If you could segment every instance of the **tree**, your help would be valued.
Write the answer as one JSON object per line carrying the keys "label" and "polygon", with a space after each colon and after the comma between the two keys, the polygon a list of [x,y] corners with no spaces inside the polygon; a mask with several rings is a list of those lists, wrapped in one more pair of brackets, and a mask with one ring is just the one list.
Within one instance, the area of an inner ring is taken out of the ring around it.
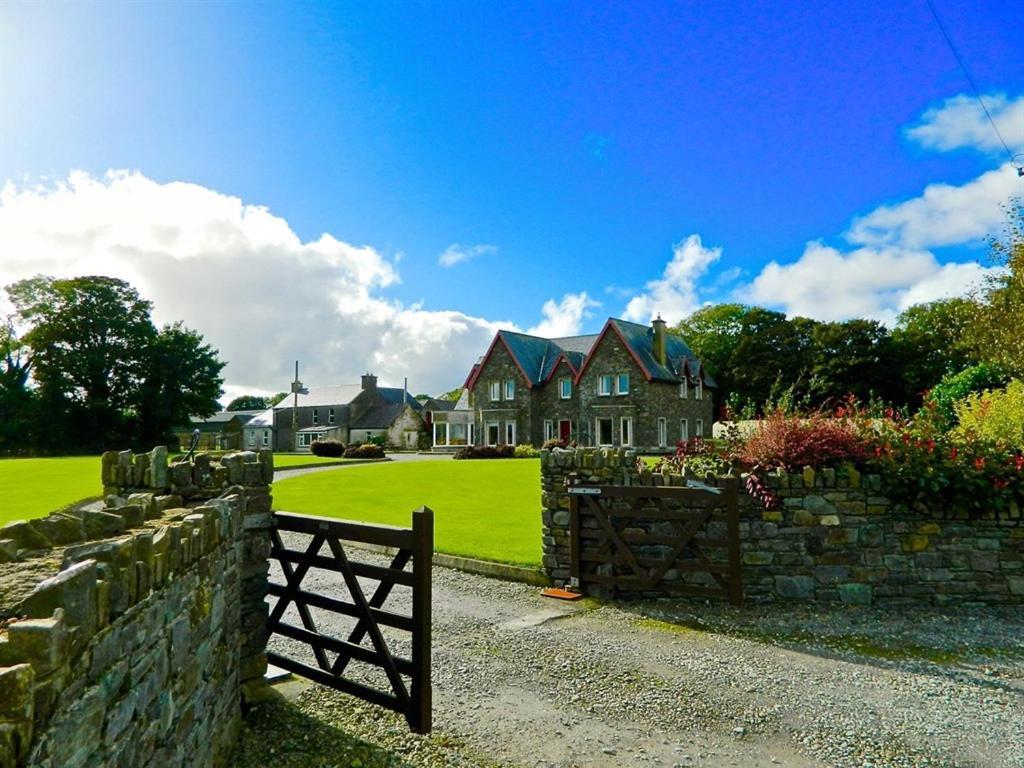
{"label": "tree", "polygon": [[777,398],[784,390],[793,389],[792,394],[798,399],[807,392],[812,347],[811,336],[816,321],[803,318],[788,319],[784,313],[756,307],[749,309],[742,318],[737,342],[731,353],[727,366],[734,401],[759,406],[768,400]]}
{"label": "tree", "polygon": [[980,301],[971,325],[971,331],[978,345],[981,359],[1000,365],[1017,377],[1024,377],[1024,335],[1021,331],[1021,320],[1024,316],[1024,204],[1017,198],[1007,206],[1007,234],[1003,240],[993,239],[990,244],[993,260],[1005,271],[989,277],[979,297]]}
{"label": "tree", "polygon": [[717,394],[721,402],[728,400],[735,386],[735,372],[731,367],[734,352],[740,341],[743,330],[743,320],[751,308],[745,305],[734,303],[727,303],[702,307],[676,325],[673,331],[682,337],[715,380],[718,387]]}
{"label": "tree", "polygon": [[912,306],[901,313],[892,332],[894,354],[899,361],[902,382],[902,401],[917,405],[925,392],[933,388],[943,377],[960,371],[979,360],[976,346],[971,338],[970,327],[979,309],[977,301],[967,298],[951,298]]}
{"label": "tree", "polygon": [[453,402],[457,402],[460,398],[464,390],[462,387],[458,387],[439,396],[437,399]]}
{"label": "tree", "polygon": [[188,424],[191,416],[208,417],[217,411],[223,383],[221,372],[225,364],[217,356],[217,351],[205,343],[201,335],[178,322],[163,327],[145,352],[145,377],[139,392],[137,442],[144,446],[167,442],[171,437],[171,428]]}
{"label": "tree", "polygon": [[9,318],[0,329],[0,452],[6,452],[26,446],[31,438],[35,398],[28,386],[32,363],[28,349],[17,335],[12,322]]}
{"label": "tree", "polygon": [[874,320],[855,319],[842,322],[816,323],[811,330],[812,353],[813,361],[810,370],[810,393],[813,403],[817,405],[851,394],[863,402],[877,396],[889,401],[902,394],[902,383],[890,336],[885,326]]}
{"label": "tree", "polygon": [[132,437],[129,422],[145,372],[146,353],[157,332],[150,319],[151,305],[123,280],[101,276],[61,279],[39,276],[10,285],[6,290],[22,321],[31,326],[23,338],[33,353],[33,378],[38,385],[41,404],[53,428],[39,435],[43,446],[57,449],[69,441],[81,449],[98,450],[119,445]]}
{"label": "tree", "polygon": [[289,393],[285,392],[280,392],[272,396],[267,399],[268,407],[273,407],[277,405],[287,397]]}
{"label": "tree", "polygon": [[253,410],[270,408],[268,397],[255,395],[243,395],[235,398],[226,406],[225,411]]}

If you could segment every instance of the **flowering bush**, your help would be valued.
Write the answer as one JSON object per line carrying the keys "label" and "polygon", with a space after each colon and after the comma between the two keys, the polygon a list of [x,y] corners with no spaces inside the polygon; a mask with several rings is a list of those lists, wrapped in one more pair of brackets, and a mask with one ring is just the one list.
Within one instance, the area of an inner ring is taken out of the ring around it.
{"label": "flowering bush", "polygon": [[957,422],[953,434],[956,439],[968,442],[974,439],[1008,446],[1020,450],[1024,450],[1024,381],[1014,380],[1004,388],[969,395],[954,405]]}
{"label": "flowering bush", "polygon": [[751,468],[795,470],[808,466],[835,466],[845,463],[861,464],[870,454],[870,431],[866,424],[868,420],[859,414],[854,403],[850,402],[837,409],[835,417],[817,411],[805,417],[790,416],[779,410],[770,413],[739,448],[737,457],[743,465]]}

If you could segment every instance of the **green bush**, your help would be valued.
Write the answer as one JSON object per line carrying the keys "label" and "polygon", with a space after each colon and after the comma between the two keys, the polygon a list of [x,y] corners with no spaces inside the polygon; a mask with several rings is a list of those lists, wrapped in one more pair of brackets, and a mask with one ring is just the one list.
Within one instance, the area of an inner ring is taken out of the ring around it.
{"label": "green bush", "polygon": [[936,406],[937,415],[945,426],[951,428],[956,424],[955,404],[974,393],[1001,387],[1008,382],[1009,377],[1004,369],[997,365],[986,363],[980,363],[953,374],[946,374],[930,392],[928,397]]}
{"label": "green bush", "polygon": [[311,445],[311,451],[314,455],[322,457],[342,457],[346,449],[345,443],[335,440],[315,440]]}
{"label": "green bush", "polygon": [[1024,381],[1014,379],[1003,389],[988,390],[970,395],[953,405],[958,425],[953,431],[954,438],[962,442],[974,439],[1024,451]]}
{"label": "green bush", "polygon": [[490,459],[513,458],[514,454],[513,446],[507,445],[500,445],[496,446],[466,446],[460,449],[453,454],[453,458],[458,460],[481,459]]}
{"label": "green bush", "polygon": [[376,459],[385,457],[384,451],[380,446],[370,443],[366,443],[361,445],[348,447],[343,454],[344,458],[357,459]]}
{"label": "green bush", "polygon": [[528,444],[521,444],[516,446],[515,447],[513,453],[514,458],[524,458],[528,459],[533,458],[538,458],[540,454],[539,450]]}

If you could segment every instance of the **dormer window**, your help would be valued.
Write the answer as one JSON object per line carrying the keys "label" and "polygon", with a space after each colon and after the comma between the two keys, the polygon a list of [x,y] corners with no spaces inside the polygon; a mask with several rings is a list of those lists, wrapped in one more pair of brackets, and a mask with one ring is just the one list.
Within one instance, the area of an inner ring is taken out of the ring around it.
{"label": "dormer window", "polygon": [[703,384],[701,379],[696,380],[695,399],[699,400],[703,400]]}
{"label": "dormer window", "polygon": [[684,378],[681,382],[679,386],[679,397],[683,399],[688,398],[689,394],[689,389],[688,380]]}
{"label": "dormer window", "polygon": [[598,396],[610,396],[612,393],[613,381],[614,377],[611,375],[601,375],[598,380]]}
{"label": "dormer window", "polygon": [[559,382],[560,392],[560,399],[570,399],[572,394],[572,380],[567,377],[565,378],[561,378]]}
{"label": "dormer window", "polygon": [[313,409],[312,414],[312,422],[314,425],[318,424],[319,420],[319,413],[318,409]]}
{"label": "dormer window", "polygon": [[629,393],[629,376],[628,372],[623,374],[618,374],[615,383],[615,393],[618,395],[625,395]]}
{"label": "dormer window", "polygon": [[490,383],[489,388],[490,401],[495,402],[500,401],[501,397],[501,386],[500,382],[495,381]]}
{"label": "dormer window", "polygon": [[514,400],[515,396],[515,380],[505,380],[505,400]]}

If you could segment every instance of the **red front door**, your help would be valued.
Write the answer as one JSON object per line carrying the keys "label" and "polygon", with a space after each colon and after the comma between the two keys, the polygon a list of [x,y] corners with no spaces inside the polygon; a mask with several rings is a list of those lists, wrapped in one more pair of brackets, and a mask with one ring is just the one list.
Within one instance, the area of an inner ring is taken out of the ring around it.
{"label": "red front door", "polygon": [[571,433],[571,420],[559,420],[559,438],[564,441],[569,440]]}

